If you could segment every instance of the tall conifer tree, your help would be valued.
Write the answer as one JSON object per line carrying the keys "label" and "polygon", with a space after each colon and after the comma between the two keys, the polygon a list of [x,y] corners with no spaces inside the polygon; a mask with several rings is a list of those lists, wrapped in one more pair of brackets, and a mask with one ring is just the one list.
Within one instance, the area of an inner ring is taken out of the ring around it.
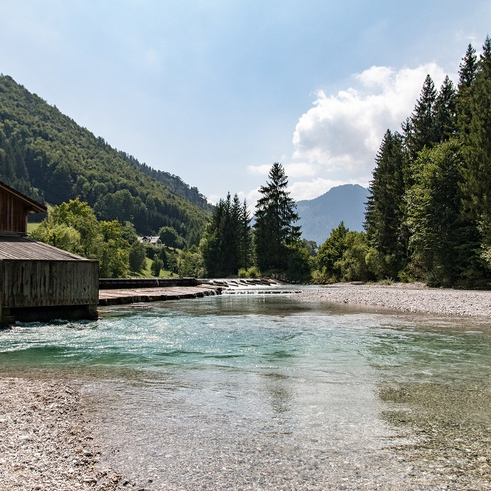
{"label": "tall conifer tree", "polygon": [[466,210],[479,228],[482,235],[482,246],[486,253],[487,260],[491,268],[491,134],[491,40],[489,36],[485,40],[477,67],[477,71],[474,82],[471,86],[469,99],[470,105],[470,119],[467,132],[462,135],[465,162],[463,166],[463,172],[465,179],[463,187],[466,198]]}
{"label": "tall conifer tree", "polygon": [[293,225],[300,218],[296,212],[296,204],[287,190],[288,180],[283,167],[280,163],[274,163],[269,172],[269,182],[264,186],[260,187],[261,196],[256,205],[256,221],[254,225],[255,233],[255,243],[256,259],[261,272],[287,271],[288,266],[289,246],[300,240],[300,227]]}
{"label": "tall conifer tree", "polygon": [[423,85],[420,97],[416,103],[415,109],[404,127],[405,137],[405,144],[411,160],[415,160],[418,154],[425,146],[431,148],[438,140],[435,117],[435,106],[437,98],[437,92],[435,88],[434,83],[430,75],[427,75]]}
{"label": "tall conifer tree", "polygon": [[375,167],[369,189],[369,194],[365,218],[365,226],[370,244],[378,253],[380,258],[377,267],[379,276],[396,278],[398,273],[405,265],[407,258],[407,235],[404,224],[404,199],[405,187],[404,170],[405,162],[402,136],[398,133],[393,133],[388,129],[375,159]]}
{"label": "tall conifer tree", "polygon": [[470,130],[471,112],[470,102],[472,91],[478,68],[476,52],[470,43],[466,52],[459,66],[459,77],[458,90],[456,102],[457,118],[457,125],[460,135],[463,137],[468,134]]}
{"label": "tall conifer tree", "polygon": [[446,76],[435,101],[434,112],[435,138],[435,143],[440,143],[448,140],[456,135],[457,126],[456,123],[456,90],[453,83],[448,76]]}

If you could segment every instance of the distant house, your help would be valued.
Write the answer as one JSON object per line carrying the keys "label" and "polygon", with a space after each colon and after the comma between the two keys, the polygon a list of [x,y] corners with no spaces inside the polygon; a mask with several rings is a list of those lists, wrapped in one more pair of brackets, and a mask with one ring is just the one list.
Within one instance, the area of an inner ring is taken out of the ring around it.
{"label": "distant house", "polygon": [[69,319],[90,319],[97,318],[98,291],[98,261],[89,260],[34,240],[27,238],[27,216],[32,213],[47,211],[45,207],[34,201],[0,181],[0,326],[6,326],[16,321],[42,321],[56,318]]}
{"label": "distant house", "polygon": [[142,236],[144,237],[139,237],[139,241],[142,243],[146,244],[150,244],[158,247],[162,246],[162,242],[159,236]]}

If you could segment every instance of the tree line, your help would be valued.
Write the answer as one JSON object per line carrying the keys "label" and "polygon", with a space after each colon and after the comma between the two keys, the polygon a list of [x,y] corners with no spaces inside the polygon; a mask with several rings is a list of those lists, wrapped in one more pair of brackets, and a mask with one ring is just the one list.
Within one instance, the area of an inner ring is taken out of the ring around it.
{"label": "tree line", "polygon": [[459,79],[456,88],[447,75],[438,92],[428,74],[413,112],[403,124],[401,133],[387,130],[377,154],[367,207],[365,229],[371,269],[370,273],[376,278],[409,279],[423,280],[432,285],[452,286],[457,285],[471,286],[486,285],[490,278],[491,268],[491,41],[488,35],[479,58],[470,44],[459,66]]}
{"label": "tree line", "polygon": [[241,203],[237,195],[232,199],[229,193],[225,200],[220,200],[214,211],[200,244],[199,251],[202,255],[204,269],[209,276],[256,275],[275,275],[290,281],[304,281],[310,278],[309,254],[301,239],[300,227],[295,225],[299,218],[296,209],[296,205],[287,188],[288,180],[283,166],[279,163],[273,163],[268,176],[269,181],[259,189],[261,196],[255,207],[254,222],[252,226],[246,202]]}
{"label": "tree line", "polygon": [[[459,79],[456,87],[447,75],[438,91],[430,75],[426,77],[413,111],[401,125],[401,132],[387,130],[375,159],[375,166],[369,188],[363,232],[349,231],[342,222],[318,249],[306,240],[300,240],[300,230],[294,224],[298,218],[293,201],[286,190],[287,179],[281,164],[274,164],[270,172],[268,185],[259,188],[262,195],[255,207],[255,224],[249,228],[250,237],[240,239],[250,218],[245,215],[238,221],[240,205],[228,196],[217,208],[201,242],[205,269],[226,275],[252,264],[259,272],[278,274],[292,280],[308,279],[319,282],[363,280],[422,281],[434,286],[488,286],[491,275],[491,41],[488,35],[479,56],[470,44],[459,66]],[[249,253],[238,252],[245,245]]]}

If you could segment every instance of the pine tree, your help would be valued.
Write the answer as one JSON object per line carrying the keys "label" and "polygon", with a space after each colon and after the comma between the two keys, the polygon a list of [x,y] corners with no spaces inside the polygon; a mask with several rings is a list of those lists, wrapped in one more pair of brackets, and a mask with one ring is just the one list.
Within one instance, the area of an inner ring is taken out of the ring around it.
{"label": "pine tree", "polygon": [[476,52],[470,43],[459,67],[459,81],[457,89],[458,89],[456,101],[457,121],[457,125],[460,135],[464,136],[468,134],[471,117],[470,102],[472,91],[478,69]]}
{"label": "pine tree", "polygon": [[[466,211],[479,228],[482,235],[482,246],[486,252],[491,250],[491,38],[487,36],[477,67],[477,71],[474,82],[471,87],[469,99],[470,105],[470,119],[467,133],[462,134],[464,158],[463,173],[465,180],[463,187],[465,197]],[[491,268],[491,261],[488,262]]]}
{"label": "pine tree", "polygon": [[250,224],[251,220],[246,200],[241,204],[237,195],[234,195],[234,207],[237,211],[237,234],[238,238],[237,245],[238,268],[246,270],[251,266],[252,260],[252,238]]}
{"label": "pine tree", "polygon": [[251,252],[249,217],[245,203],[243,208],[236,194],[232,200],[229,192],[225,200],[221,199],[216,206],[200,247],[202,253],[204,265],[208,275],[212,277],[226,277],[236,275],[240,268],[247,268]]}
{"label": "pine tree", "polygon": [[288,180],[283,167],[280,163],[274,163],[269,172],[269,182],[259,190],[262,196],[257,202],[255,213],[256,221],[254,225],[255,235],[255,248],[257,264],[261,272],[285,272],[288,268],[288,258],[290,251],[288,247],[299,241],[300,237],[300,227],[293,225],[299,218],[296,212],[296,205],[287,190]]}
{"label": "pine tree", "polygon": [[318,256],[318,263],[324,277],[328,280],[340,281],[342,278],[342,272],[340,262],[344,254],[347,249],[346,238],[350,230],[345,226],[342,220],[338,227],[332,229],[330,235],[319,249]]}
{"label": "pine tree", "polygon": [[435,139],[435,143],[440,143],[446,141],[455,136],[457,128],[456,121],[456,90],[452,82],[447,75],[436,98],[434,109]]}
{"label": "pine tree", "polygon": [[413,171],[416,183],[406,194],[408,228],[411,234],[410,241],[414,270],[419,270],[426,281],[434,286],[450,286],[462,280],[472,269],[475,261],[476,231],[469,222],[465,220],[461,212],[462,195],[460,186],[462,181],[461,168],[462,155],[459,142],[454,139],[430,149],[424,149],[413,164]]}
{"label": "pine tree", "polygon": [[369,187],[369,193],[365,218],[365,226],[369,243],[377,252],[379,258],[375,273],[381,278],[388,277],[396,278],[398,273],[404,266],[407,260],[407,232],[404,225],[404,206],[405,182],[404,175],[405,161],[403,149],[403,141],[401,135],[387,130],[375,159],[375,167],[372,180]]}
{"label": "pine tree", "polygon": [[437,92],[435,88],[434,83],[430,75],[427,75],[423,85],[420,97],[416,103],[415,109],[404,127],[405,137],[405,144],[411,160],[415,160],[419,152],[426,146],[430,148],[439,141],[436,128],[435,113],[435,106],[437,98]]}

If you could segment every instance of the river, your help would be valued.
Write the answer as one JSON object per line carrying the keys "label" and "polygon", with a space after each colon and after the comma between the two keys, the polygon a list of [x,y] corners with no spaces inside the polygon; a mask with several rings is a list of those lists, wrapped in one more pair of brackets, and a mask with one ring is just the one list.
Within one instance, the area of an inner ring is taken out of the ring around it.
{"label": "river", "polygon": [[79,379],[90,410],[97,440],[102,449],[101,466],[111,466],[124,476],[124,480],[143,489],[296,489],[491,489],[491,322],[354,310],[328,304],[300,301],[293,295],[224,295],[193,300],[104,308],[98,321],[73,323],[23,324],[0,333],[0,369],[47,372]]}

